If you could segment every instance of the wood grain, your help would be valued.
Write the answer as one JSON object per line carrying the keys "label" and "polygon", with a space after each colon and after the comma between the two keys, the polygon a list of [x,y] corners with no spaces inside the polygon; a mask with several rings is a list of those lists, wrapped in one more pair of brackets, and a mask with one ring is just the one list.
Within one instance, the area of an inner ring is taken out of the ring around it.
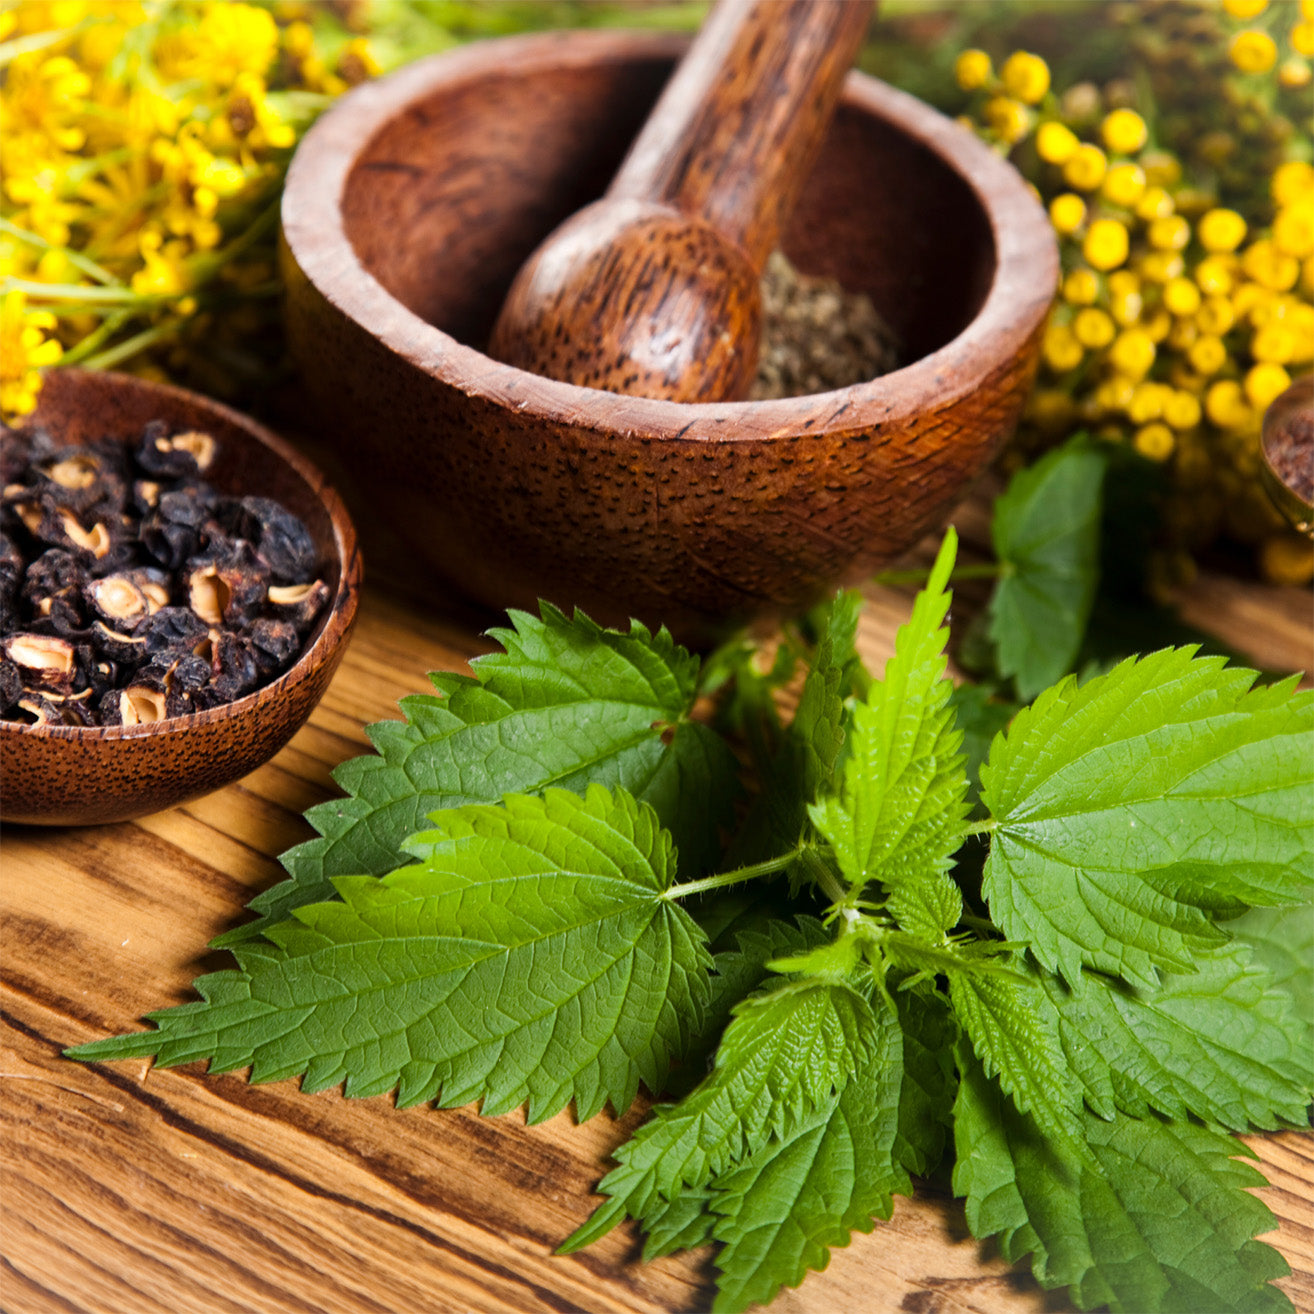
{"label": "wood grain", "polygon": [[[329,771],[367,746],[361,723],[394,715],[396,698],[424,687],[427,669],[458,667],[487,646],[458,612],[430,619],[376,588],[365,590],[356,636],[323,704],[275,760],[219,793],[140,821],[93,829],[7,830],[3,837],[3,1036],[0,1063],[4,1172],[0,1201],[4,1259],[0,1303],[7,1314],[688,1314],[710,1308],[707,1253],[638,1264],[635,1232],[623,1228],[576,1257],[553,1257],[553,1247],[589,1214],[605,1158],[644,1113],[574,1125],[565,1115],[531,1128],[517,1115],[484,1120],[471,1110],[393,1109],[388,1097],[348,1101],[333,1091],[304,1097],[290,1080],[252,1088],[237,1075],[210,1077],[198,1065],[158,1072],[137,1061],[87,1067],[60,1058],[63,1047],[136,1026],[144,1011],[187,1000],[192,977],[228,962],[203,946],[238,918],[245,900],[280,876],[277,853],[309,835],[300,810],[333,794]],[[938,1187],[923,1185],[913,1200],[898,1200],[893,1219],[834,1255],[829,1268],[776,1300],[772,1314],[1038,1314],[1067,1308],[967,1236],[961,1208]],[[1314,1141],[1288,1133],[1249,1138],[1272,1185],[1261,1193],[1280,1219],[1274,1240],[1296,1271],[1282,1283],[1302,1314],[1314,1309]],[[1309,594],[1206,587],[1213,626],[1258,660],[1277,667],[1309,663]],[[907,595],[874,588],[859,638],[868,662],[882,662],[907,611]],[[979,506],[959,516],[959,526],[981,525]]]}

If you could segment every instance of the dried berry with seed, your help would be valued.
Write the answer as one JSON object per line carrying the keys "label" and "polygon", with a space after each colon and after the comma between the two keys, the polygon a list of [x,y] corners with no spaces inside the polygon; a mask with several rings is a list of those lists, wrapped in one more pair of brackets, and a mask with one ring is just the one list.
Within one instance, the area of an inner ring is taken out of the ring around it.
{"label": "dried berry with seed", "polygon": [[317,563],[314,543],[304,523],[276,501],[265,497],[249,496],[225,507],[220,522],[232,537],[249,541],[266,564],[275,583],[287,584],[306,580],[313,572]]}
{"label": "dried berry with seed", "polygon": [[266,602],[269,583],[269,570],[248,541],[219,542],[187,563],[187,584],[189,604],[194,612],[209,625],[244,625],[256,617]]}
{"label": "dried berry with seed", "polygon": [[156,421],[147,425],[135,454],[137,463],[147,474],[166,479],[193,478],[203,475],[210,469],[217,453],[217,442],[211,435],[196,431],[192,431],[170,434],[166,424]]}
{"label": "dried berry with seed", "polygon": [[0,710],[7,712],[16,705],[24,690],[23,676],[16,663],[5,657],[0,659]]}
{"label": "dried berry with seed", "polygon": [[254,690],[261,681],[261,674],[250,643],[245,637],[227,630],[219,630],[212,635],[211,686],[227,701],[235,700]]}
{"label": "dried berry with seed", "polygon": [[153,657],[167,653],[177,654],[192,653],[209,639],[209,626],[189,608],[178,606],[169,606],[160,609],[144,621],[135,632],[135,636],[143,639],[147,655]]}
{"label": "dried berry with seed", "polygon": [[74,679],[76,658],[74,645],[66,639],[48,635],[24,632],[3,639],[3,655],[18,668],[26,687],[56,690],[70,690]]}
{"label": "dried berry with seed", "polygon": [[296,626],[289,621],[261,618],[253,623],[248,632],[247,637],[251,652],[261,676],[267,679],[282,672],[293,662],[301,646],[301,639]]}
{"label": "dried berry with seed", "polygon": [[302,634],[310,628],[330,597],[330,591],[323,581],[317,580],[312,583],[269,587],[268,598],[271,609],[279,619],[287,620]]}

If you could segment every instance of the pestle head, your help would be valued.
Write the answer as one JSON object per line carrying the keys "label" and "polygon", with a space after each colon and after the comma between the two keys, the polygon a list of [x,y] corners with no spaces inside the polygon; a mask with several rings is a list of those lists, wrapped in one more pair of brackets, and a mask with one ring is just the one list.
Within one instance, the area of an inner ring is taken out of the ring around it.
{"label": "pestle head", "polygon": [[493,330],[488,352],[506,363],[550,378],[609,391],[684,402],[736,400],[746,396],[756,369],[762,312],[758,271],[741,248],[700,219],[655,202],[606,197],[580,211],[555,231],[519,272]]}

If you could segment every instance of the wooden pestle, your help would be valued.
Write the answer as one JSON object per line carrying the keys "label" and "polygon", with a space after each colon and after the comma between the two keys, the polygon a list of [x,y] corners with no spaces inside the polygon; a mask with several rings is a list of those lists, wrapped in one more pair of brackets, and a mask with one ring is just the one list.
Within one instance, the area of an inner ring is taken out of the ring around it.
{"label": "wooden pestle", "polygon": [[761,316],[759,277],[814,161],[874,7],[872,0],[719,0],[664,91],[604,197],[557,227],[520,270],[494,328],[488,353],[505,362],[548,377],[616,392],[687,402],[744,398],[755,375]]}

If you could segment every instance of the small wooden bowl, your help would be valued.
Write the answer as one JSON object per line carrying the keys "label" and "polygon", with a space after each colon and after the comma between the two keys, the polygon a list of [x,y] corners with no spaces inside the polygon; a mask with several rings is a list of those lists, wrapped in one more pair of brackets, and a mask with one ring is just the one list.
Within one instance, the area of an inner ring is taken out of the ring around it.
{"label": "small wooden bowl", "polygon": [[416,578],[441,577],[487,605],[531,607],[541,597],[615,623],[633,615],[703,640],[751,617],[798,611],[836,583],[857,581],[941,523],[1014,426],[1032,380],[1059,264],[1050,223],[1018,174],[964,129],[912,98],[858,73],[850,75],[836,119],[782,244],[797,267],[866,292],[903,339],[910,365],[880,379],[836,391],[783,401],[680,405],[556,383],[497,362],[480,351],[516,269],[555,224],[602,193],[683,46],[667,35],[582,31],[485,42],[415,64],[347,95],[308,132],[291,167],[283,204],[288,326],[294,352],[338,452],[372,510],[408,537]]}
{"label": "small wooden bowl", "polygon": [[333,596],[297,662],[275,681],[231,704],[146,725],[103,727],[36,726],[0,720],[0,820],[7,824],[83,825],[126,820],[162,810],[233,782],[276,754],[306,720],[326,688],[344,652],[357,607],[362,568],[354,528],[339,497],[312,466],[281,439],[234,410],[188,391],[117,374],[57,370],[47,373],[37,409],[25,423],[44,426],[62,446],[110,437],[136,443],[146,423],[159,418],[175,429],[199,429],[214,435],[221,449],[206,479],[224,493],[272,496],[307,524]]}

